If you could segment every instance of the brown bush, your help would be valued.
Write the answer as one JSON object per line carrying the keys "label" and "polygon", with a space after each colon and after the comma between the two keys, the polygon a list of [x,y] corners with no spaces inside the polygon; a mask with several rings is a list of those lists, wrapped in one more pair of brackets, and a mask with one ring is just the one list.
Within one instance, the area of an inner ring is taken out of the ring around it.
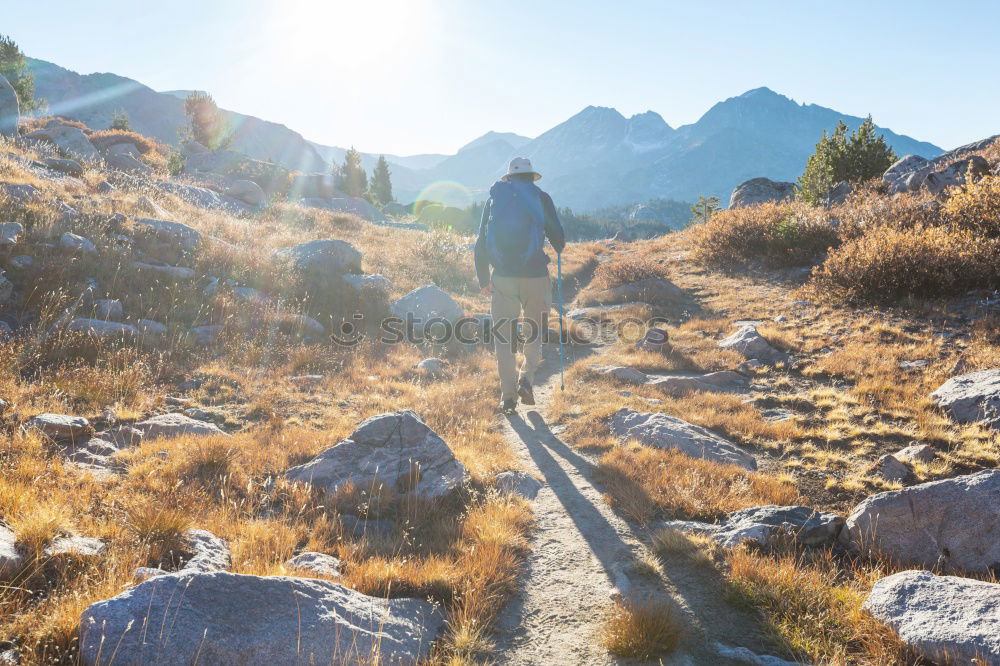
{"label": "brown bush", "polygon": [[842,245],[833,251],[821,267],[813,273],[812,285],[820,293],[851,302],[884,303],[908,297],[929,298],[962,294],[971,289],[994,288],[1000,281],[1000,243],[992,239],[985,239],[966,230],[918,226],[911,229],[876,228]]}
{"label": "brown bush", "polygon": [[629,283],[651,278],[667,278],[667,271],[665,266],[647,257],[627,257],[622,259],[612,261],[599,265],[594,272],[593,287],[597,289],[607,289]]}
{"label": "brown bush", "polygon": [[991,175],[984,177],[978,181],[961,188],[955,188],[945,204],[943,212],[946,219],[955,226],[967,229],[977,234],[993,238],[1000,237],[1000,175]]}
{"label": "brown bush", "polygon": [[90,133],[88,139],[98,150],[103,151],[115,145],[129,143],[135,145],[145,163],[154,168],[166,169],[170,153],[170,148],[156,140],[137,133],[123,130],[102,130]]}
{"label": "brown bush", "polygon": [[828,220],[825,210],[799,202],[787,203],[769,203],[717,212],[708,222],[693,227],[695,258],[700,262],[725,268],[740,267],[755,262],[774,267],[808,265],[818,262],[828,250],[839,242],[837,232]]}
{"label": "brown bush", "polygon": [[65,125],[77,128],[86,131],[90,130],[85,124],[81,122],[60,117],[50,116],[36,118],[30,117],[22,117],[19,123],[20,132],[24,134],[41,129],[44,129],[49,122],[56,120]]}
{"label": "brown bush", "polygon": [[926,192],[887,197],[877,186],[870,184],[851,195],[842,205],[830,209],[829,216],[838,221],[837,230],[842,240],[855,238],[874,228],[887,227],[898,229],[909,229],[919,225],[934,226],[941,223],[940,205]]}

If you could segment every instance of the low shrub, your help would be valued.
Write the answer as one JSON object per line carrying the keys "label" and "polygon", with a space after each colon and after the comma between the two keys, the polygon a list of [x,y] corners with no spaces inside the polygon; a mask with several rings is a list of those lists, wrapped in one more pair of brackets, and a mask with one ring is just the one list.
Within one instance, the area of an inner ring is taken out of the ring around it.
{"label": "low shrub", "polygon": [[955,188],[944,206],[943,213],[946,219],[955,226],[968,230],[976,234],[992,238],[1000,237],[1000,174],[983,177],[978,181],[961,188]]}
{"label": "low shrub", "polygon": [[819,294],[850,302],[865,303],[886,303],[905,298],[930,298],[960,295],[972,289],[991,289],[1000,283],[1000,242],[978,236],[966,230],[937,227],[918,226],[911,229],[878,228],[847,242],[832,252],[820,268],[812,273],[812,286]]}
{"label": "low shrub", "polygon": [[601,264],[595,270],[593,279],[592,288],[597,289],[607,289],[650,278],[667,278],[667,270],[665,266],[648,257],[628,257]]}
{"label": "low shrub", "polygon": [[854,192],[844,203],[829,210],[830,218],[837,220],[837,231],[842,241],[855,238],[871,230],[886,227],[897,229],[910,229],[917,226],[933,226],[940,225],[942,221],[940,206],[927,192],[913,193],[891,197],[887,197],[883,191],[880,183],[870,182]]}
{"label": "low shrub", "polygon": [[608,651],[618,656],[649,660],[671,652],[677,647],[684,633],[684,624],[680,613],[674,605],[668,601],[649,600],[632,601],[622,605],[615,605],[605,619],[603,630],[603,642]]}
{"label": "low shrub", "polygon": [[720,211],[707,222],[693,227],[695,258],[702,263],[726,268],[741,267],[757,261],[771,267],[810,265],[819,261],[829,249],[838,243],[837,231],[827,218],[825,211],[800,202],[788,203],[769,203]]}
{"label": "low shrub", "polygon": [[109,129],[91,132],[88,137],[90,141],[98,150],[103,151],[115,145],[129,143],[135,146],[142,157],[142,161],[154,168],[165,170],[171,155],[171,148],[149,137],[130,131]]}

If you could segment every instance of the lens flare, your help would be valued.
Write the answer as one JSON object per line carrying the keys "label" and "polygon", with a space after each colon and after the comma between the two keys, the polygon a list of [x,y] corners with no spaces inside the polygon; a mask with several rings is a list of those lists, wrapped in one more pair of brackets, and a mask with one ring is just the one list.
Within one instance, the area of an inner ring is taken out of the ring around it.
{"label": "lens flare", "polygon": [[417,196],[414,207],[414,214],[419,215],[422,208],[427,204],[438,203],[459,208],[464,208],[474,203],[473,193],[466,187],[460,183],[453,181],[437,181],[426,186]]}

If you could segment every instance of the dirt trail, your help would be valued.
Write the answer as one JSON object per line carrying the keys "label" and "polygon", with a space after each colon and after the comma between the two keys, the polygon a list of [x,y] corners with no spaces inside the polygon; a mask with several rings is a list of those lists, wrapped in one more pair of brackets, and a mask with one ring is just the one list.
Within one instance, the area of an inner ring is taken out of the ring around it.
{"label": "dirt trail", "polygon": [[608,506],[592,480],[593,460],[560,440],[547,426],[544,416],[550,394],[558,389],[558,349],[548,349],[536,392],[537,407],[520,407],[517,414],[505,419],[506,436],[521,458],[525,470],[546,482],[532,505],[538,522],[520,591],[502,612],[497,623],[497,664],[589,665],[635,663],[613,657],[601,646],[600,633],[603,617],[612,604],[612,587],[620,590],[628,597],[638,599],[670,594],[690,626],[682,649],[660,663],[682,665],[756,663],[724,658],[711,646],[714,641],[745,646],[760,652],[760,630],[752,617],[729,606],[723,599],[719,574],[681,562],[665,562],[666,582],[629,573],[640,543],[632,527]]}

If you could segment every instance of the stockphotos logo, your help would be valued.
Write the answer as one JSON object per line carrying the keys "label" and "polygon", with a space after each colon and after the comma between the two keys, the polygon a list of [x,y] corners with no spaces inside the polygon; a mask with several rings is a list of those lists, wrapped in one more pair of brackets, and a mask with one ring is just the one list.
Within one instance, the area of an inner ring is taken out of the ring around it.
{"label": "stockphotos logo", "polygon": [[[371,336],[381,344],[429,344],[443,345],[453,342],[465,345],[486,344],[509,344],[513,347],[540,339],[545,343],[558,340],[559,331],[552,328],[547,318],[540,322],[531,318],[509,319],[495,319],[486,314],[463,317],[453,320],[441,317],[434,317],[424,320],[408,314],[406,318],[390,317],[381,320],[376,332],[366,325],[364,314],[356,313],[349,319],[344,320],[337,331],[330,336],[335,345],[346,347],[356,346]],[[585,345],[612,339],[635,342],[643,338],[649,330],[666,326],[668,320],[655,317],[647,320],[633,317],[624,317],[615,321],[588,317],[570,319],[564,329],[566,343]]]}

